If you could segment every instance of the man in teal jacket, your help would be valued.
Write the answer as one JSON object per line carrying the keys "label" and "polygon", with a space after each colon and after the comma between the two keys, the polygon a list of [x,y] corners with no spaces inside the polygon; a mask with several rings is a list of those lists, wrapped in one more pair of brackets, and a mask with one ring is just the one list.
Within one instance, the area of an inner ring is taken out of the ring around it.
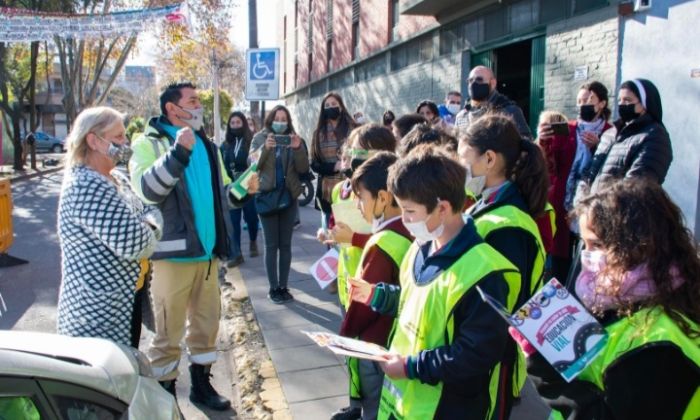
{"label": "man in teal jacket", "polygon": [[151,288],[155,317],[155,336],[147,352],[155,375],[166,390],[175,395],[175,386],[181,354],[180,343],[185,332],[185,320],[188,326],[185,339],[188,347],[192,382],[190,400],[216,410],[227,410],[231,403],[215,391],[210,383],[210,367],[216,360],[216,343],[220,314],[220,294],[218,282],[218,260],[228,258],[228,219],[224,216],[229,204],[227,186],[231,181],[227,175],[218,148],[207,137],[202,129],[203,111],[195,86],[189,83],[169,85],[160,96],[160,104],[162,115],[151,119],[145,131],[132,145],[134,153],[129,163],[132,185],[145,202],[158,205],[164,218],[163,236],[153,256],[153,272]]}

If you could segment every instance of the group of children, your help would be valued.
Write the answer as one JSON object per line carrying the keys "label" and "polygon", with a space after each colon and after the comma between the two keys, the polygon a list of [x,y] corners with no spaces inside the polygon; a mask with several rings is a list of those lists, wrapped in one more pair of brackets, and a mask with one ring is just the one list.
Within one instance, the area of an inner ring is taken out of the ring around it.
{"label": "group of children", "polygon": [[318,232],[319,241],[339,246],[338,291],[344,316],[339,334],[388,347],[392,357],[384,362],[348,359],[351,404],[336,414],[335,418],[391,419],[418,418],[506,418],[526,379],[523,356],[508,333],[508,326],[499,314],[482,301],[475,285],[511,311],[530,297],[542,283],[545,255],[544,246],[536,221],[545,215],[548,177],[542,154],[534,143],[521,138],[512,120],[502,115],[486,115],[470,126],[458,144],[438,130],[415,128],[399,145],[389,129],[371,123],[358,127],[351,134],[342,151],[342,169],[347,179],[334,188],[333,202],[354,201],[371,230],[369,234],[353,232],[339,220],[331,230]]}

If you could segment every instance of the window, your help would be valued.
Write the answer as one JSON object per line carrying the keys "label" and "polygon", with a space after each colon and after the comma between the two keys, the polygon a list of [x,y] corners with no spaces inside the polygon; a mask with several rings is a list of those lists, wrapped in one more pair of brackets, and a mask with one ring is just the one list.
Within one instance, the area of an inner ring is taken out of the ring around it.
{"label": "window", "polygon": [[309,53],[307,55],[307,60],[308,78],[309,83],[312,79],[312,75],[313,63],[312,55],[313,54]]}
{"label": "window", "polygon": [[486,41],[492,40],[500,37],[506,34],[505,17],[506,13],[506,9],[502,8],[495,11],[484,16],[485,40]]}
{"label": "window", "polygon": [[389,38],[391,42],[398,40],[398,35],[399,13],[400,12],[399,5],[399,0],[391,0],[390,7],[390,17],[391,21],[389,26],[390,34]]}
{"label": "window", "polygon": [[473,20],[469,21],[464,24],[463,33],[463,44],[465,47],[469,47],[483,43],[484,37],[484,26],[482,18],[478,18]]}
{"label": "window", "polygon": [[431,61],[433,57],[433,42],[432,33],[430,35],[411,41],[391,51],[391,70],[394,71],[415,64],[422,62]]}
{"label": "window", "polygon": [[509,8],[509,19],[510,31],[513,32],[525,29],[533,26],[537,24],[539,19],[539,0],[525,0],[512,4]]}
{"label": "window", "polygon": [[364,81],[386,74],[386,57],[385,53],[367,60],[361,64],[355,67],[355,81],[360,82]]}
{"label": "window", "polygon": [[27,396],[0,396],[0,418],[35,419],[33,418],[40,419],[40,413],[32,398]]}
{"label": "window", "polygon": [[353,61],[360,57],[359,46],[359,21],[357,22],[353,22],[352,27],[352,59]]}
{"label": "window", "polygon": [[120,413],[112,409],[93,402],[86,401],[70,397],[56,397],[55,399],[57,403],[58,409],[63,417],[70,420],[108,420],[120,418]]}
{"label": "window", "polygon": [[463,25],[456,25],[451,27],[442,29],[440,32],[440,55],[448,54],[459,51],[463,48],[463,38],[462,34],[463,30]]}
{"label": "window", "polygon": [[326,41],[326,60],[327,58],[326,67],[326,72],[330,72],[332,67],[333,46],[332,38]]}
{"label": "window", "polygon": [[329,90],[338,90],[345,87],[351,86],[354,82],[353,73],[352,69],[348,69],[337,74],[329,78]]}
{"label": "window", "polygon": [[610,3],[606,0],[574,0],[574,14],[580,14],[584,12],[590,11],[590,10],[608,5]]}
{"label": "window", "polygon": [[325,95],[328,92],[326,80],[322,80],[320,81],[315,83],[310,86],[310,97],[316,97]]}
{"label": "window", "polygon": [[352,50],[351,52],[353,61],[360,57],[360,53],[359,49],[360,41],[360,34],[359,30],[360,22],[360,0],[352,0],[352,31],[351,35],[352,39]]}
{"label": "window", "polygon": [[539,23],[546,23],[553,22],[558,20],[565,19],[568,15],[568,7],[571,3],[569,2],[558,0],[541,0],[540,11],[540,19]]}

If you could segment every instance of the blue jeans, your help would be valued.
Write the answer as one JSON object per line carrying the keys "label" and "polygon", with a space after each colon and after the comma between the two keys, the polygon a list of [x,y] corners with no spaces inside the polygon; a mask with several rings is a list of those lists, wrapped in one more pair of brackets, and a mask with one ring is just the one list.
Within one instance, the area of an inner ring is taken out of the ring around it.
{"label": "blue jeans", "polygon": [[250,242],[256,241],[258,232],[258,217],[254,199],[250,199],[244,206],[243,208],[229,210],[229,213],[233,227],[233,231],[231,241],[231,253],[232,259],[242,255],[241,246],[241,217],[242,215],[247,225]]}

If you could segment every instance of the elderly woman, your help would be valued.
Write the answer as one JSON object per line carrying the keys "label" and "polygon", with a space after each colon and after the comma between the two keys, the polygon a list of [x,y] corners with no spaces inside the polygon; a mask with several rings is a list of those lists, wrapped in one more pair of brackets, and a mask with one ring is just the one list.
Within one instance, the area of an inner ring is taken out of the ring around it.
{"label": "elderly woman", "polygon": [[62,278],[58,306],[58,333],[67,335],[105,338],[129,346],[132,313],[136,284],[140,271],[140,260],[150,255],[161,235],[162,219],[158,210],[143,204],[132,191],[127,177],[115,169],[116,165],[129,159],[130,153],[125,134],[122,114],[108,107],[97,107],[84,110],[77,118],[67,140],[66,166],[58,210],[58,232],[62,253]]}

